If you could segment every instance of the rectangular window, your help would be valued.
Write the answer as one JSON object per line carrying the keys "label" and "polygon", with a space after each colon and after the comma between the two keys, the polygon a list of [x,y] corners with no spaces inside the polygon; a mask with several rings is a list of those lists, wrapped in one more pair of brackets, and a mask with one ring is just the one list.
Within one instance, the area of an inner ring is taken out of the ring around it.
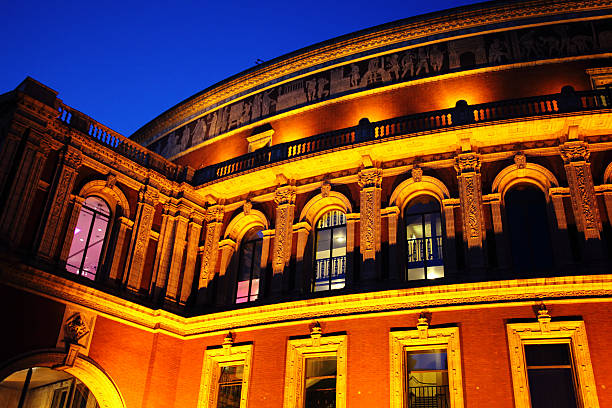
{"label": "rectangular window", "polygon": [[330,357],[306,358],[305,388],[305,408],[332,408],[336,406],[336,381],[337,369],[336,356]]}
{"label": "rectangular window", "polygon": [[234,365],[230,366],[225,366],[221,367],[221,371],[218,388],[219,386],[217,401],[217,408],[240,408],[240,400],[244,369],[244,365]]}
{"label": "rectangular window", "polygon": [[408,407],[426,407],[445,408],[449,406],[448,372],[447,357],[447,351],[444,349],[435,349],[431,350],[407,351],[405,357],[406,365],[405,394],[407,398]]}
{"label": "rectangular window", "polygon": [[552,406],[556,408],[577,408],[574,373],[569,344],[530,344],[525,346],[525,357],[532,408],[544,408]]}

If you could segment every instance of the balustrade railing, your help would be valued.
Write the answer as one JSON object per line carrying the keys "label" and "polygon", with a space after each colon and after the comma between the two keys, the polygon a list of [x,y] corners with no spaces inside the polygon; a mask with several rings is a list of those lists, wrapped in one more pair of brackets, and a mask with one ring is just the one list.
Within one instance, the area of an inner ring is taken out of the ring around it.
{"label": "balustrade railing", "polygon": [[454,108],[445,109],[405,116],[371,123],[366,119],[356,126],[325,133],[261,149],[254,152],[197,170],[193,179],[193,185],[200,185],[217,179],[297,157],[304,157],[312,154],[352,145],[358,143],[369,142],[395,136],[404,136],[427,131],[438,130],[463,125],[471,125],[502,120],[602,109],[612,107],[612,92],[608,89],[575,92],[569,87],[565,87],[561,93],[555,94],[469,105],[464,101],[459,101]]}
{"label": "balustrade railing", "polygon": [[449,390],[448,386],[424,385],[426,386],[407,387],[406,389],[405,408],[450,408],[449,397]]}
{"label": "balustrade railing", "polygon": [[407,252],[409,265],[415,263],[422,263],[426,261],[433,262],[443,260],[442,241],[442,236],[434,236],[436,237],[415,238],[407,239]]}
{"label": "balustrade railing", "polygon": [[343,280],[346,272],[346,255],[316,260],[315,275],[315,279],[316,283],[328,283],[331,281],[333,285],[335,280]]}
{"label": "balustrade railing", "polygon": [[179,166],[171,162],[159,155],[136,143],[101,124],[84,114],[61,103],[58,109],[58,115],[56,119],[68,126],[80,131],[90,137],[97,142],[139,164],[147,168],[157,171],[166,177],[171,180],[175,180],[180,176],[179,171]]}

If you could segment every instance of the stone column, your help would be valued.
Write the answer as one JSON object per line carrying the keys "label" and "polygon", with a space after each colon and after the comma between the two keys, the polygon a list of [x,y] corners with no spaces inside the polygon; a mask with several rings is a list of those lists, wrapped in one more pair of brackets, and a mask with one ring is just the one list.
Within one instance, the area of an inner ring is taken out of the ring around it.
{"label": "stone column", "polygon": [[187,244],[184,269],[179,300],[179,304],[185,305],[191,293],[194,281],[196,259],[197,257],[202,225],[204,216],[198,212],[194,211],[191,216],[191,220],[187,236]]}
{"label": "stone column", "polygon": [[509,269],[510,265],[510,261],[507,238],[503,231],[503,223],[501,205],[501,196],[498,192],[497,194],[491,194],[487,196],[487,200],[490,204],[491,210],[493,228],[497,255],[498,267],[503,270]]}
{"label": "stone column", "polygon": [[176,223],[170,267],[167,287],[165,296],[166,300],[174,302],[178,301],[179,292],[179,284],[184,253],[187,243],[187,233],[189,222],[190,209],[184,205],[179,205],[179,210],[175,217]]}
{"label": "stone column", "polygon": [[170,260],[173,243],[175,224],[175,219],[176,205],[170,202],[162,204],[162,219],[154,263],[151,284],[152,296],[158,300],[166,285],[166,279],[168,275],[168,270],[170,266]]}
{"label": "stone column", "polygon": [[204,249],[203,247],[201,267],[199,276],[198,287],[200,292],[198,295],[198,303],[204,303],[206,298],[205,292],[214,277],[217,263],[219,240],[223,223],[224,208],[220,205],[214,205],[207,210],[206,219],[206,227]]}
{"label": "stone column", "polygon": [[11,184],[3,210],[0,219],[0,237],[11,246],[14,247],[19,245],[24,231],[23,227],[30,216],[30,211],[35,194],[46,159],[52,146],[41,136],[35,136],[33,130],[30,130],[22,153],[13,179],[6,182]]}
{"label": "stone column", "polygon": [[449,198],[442,201],[445,230],[445,243],[443,249],[445,268],[445,276],[452,276],[456,275],[457,271],[456,235],[454,209],[460,207],[460,199],[451,199]]}
{"label": "stone column", "polygon": [[577,228],[584,234],[586,240],[595,239],[600,239],[600,233],[602,229],[602,225],[597,204],[589,160],[589,156],[588,143],[581,141],[569,141],[560,146],[561,155],[563,159],[569,187],[572,206]]}
{"label": "stone column", "polygon": [[365,281],[371,281],[376,279],[379,267],[377,261],[381,246],[381,192],[382,170],[374,167],[362,169],[358,175],[358,183],[361,189],[360,192],[360,250],[362,257],[361,279]]}
{"label": "stone column", "polygon": [[70,146],[66,146],[65,150],[62,154],[60,167],[56,173],[50,194],[47,207],[47,216],[42,233],[38,250],[38,254],[44,258],[51,259],[57,255],[57,251],[61,241],[60,236],[66,215],[69,202],[69,198],[73,189],[78,170],[82,163],[82,155],[80,151]]}
{"label": "stone column", "polygon": [[388,242],[388,252],[389,280],[395,282],[401,281],[401,274],[399,258],[400,251],[398,247],[397,237],[398,233],[398,222],[400,210],[397,206],[390,206],[381,211],[381,215],[387,216]]}
{"label": "stone column", "polygon": [[233,255],[237,248],[236,242],[231,239],[227,238],[219,241],[219,252],[220,256],[219,263],[219,283],[217,286],[217,293],[216,302],[218,306],[229,304],[231,304],[233,295],[230,290],[233,286],[230,280],[231,274],[227,274],[226,272]]}
{"label": "stone column", "polygon": [[145,186],[140,190],[136,215],[126,266],[127,273],[123,280],[127,279],[127,288],[132,291],[137,292],[141,289],[143,270],[155,211],[154,206],[158,198],[158,194],[157,190],[149,186]]}
{"label": "stone column", "polygon": [[475,268],[484,268],[483,236],[483,222],[482,199],[480,167],[480,157],[475,152],[461,154],[455,158],[455,168],[457,172],[459,190],[460,196],[459,198],[463,224],[463,237],[467,247],[467,262],[470,267]]}
{"label": "stone column", "polygon": [[295,279],[296,285],[296,292],[302,292],[304,288],[305,277],[305,273],[309,268],[304,265],[304,261],[305,249],[308,242],[308,238],[312,228],[308,222],[299,222],[292,227],[297,236],[296,267],[296,275]]}
{"label": "stone column", "polygon": [[127,235],[128,230],[132,229],[134,222],[128,219],[127,217],[122,216],[118,218],[119,227],[113,255],[111,267],[109,273],[109,279],[114,280],[120,279],[119,273],[120,271],[120,267],[121,257],[125,243],[126,233]]}
{"label": "stone column", "polygon": [[276,204],[275,235],[272,257],[272,269],[273,273],[271,285],[271,293],[276,294],[281,292],[282,288],[283,274],[285,267],[290,261],[292,241],[293,224],[294,218],[295,187],[288,185],[277,188],[274,199]]}
{"label": "stone column", "polygon": [[347,230],[346,251],[346,286],[351,287],[355,281],[354,277],[355,269],[354,261],[355,257],[355,224],[359,221],[360,217],[360,213],[350,213],[346,215],[346,226]]}

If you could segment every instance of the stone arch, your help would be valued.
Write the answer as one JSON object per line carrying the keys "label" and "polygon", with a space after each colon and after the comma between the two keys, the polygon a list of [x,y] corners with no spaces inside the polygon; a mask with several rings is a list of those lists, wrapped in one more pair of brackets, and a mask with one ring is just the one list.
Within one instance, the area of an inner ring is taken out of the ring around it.
{"label": "stone arch", "polygon": [[93,180],[84,185],[79,192],[79,196],[84,198],[93,195],[98,196],[106,201],[109,205],[112,213],[116,215],[117,204],[121,208],[125,217],[130,218],[130,209],[128,201],[121,189],[115,185],[111,185],[105,180]]}
{"label": "stone arch", "polygon": [[409,178],[401,183],[396,187],[391,195],[390,202],[390,206],[397,206],[402,211],[407,204],[414,198],[420,195],[428,195],[432,196],[438,200],[441,208],[443,200],[449,198],[450,194],[448,189],[443,182],[433,177],[422,175],[419,181],[417,181],[413,178]]}
{"label": "stone arch", "polygon": [[58,349],[41,350],[21,355],[0,365],[0,382],[14,372],[35,367],[43,367],[52,368],[64,371],[76,377],[86,385],[95,397],[98,403],[101,408],[125,408],[126,404],[117,386],[107,373],[94,361],[86,356],[78,355],[74,361],[74,365],[67,367],[63,366],[66,358],[67,354]]}
{"label": "stone arch", "polygon": [[329,191],[324,197],[323,194],[318,194],[306,203],[302,210],[299,218],[301,222],[305,221],[312,225],[325,213],[332,210],[339,210],[347,214],[352,212],[352,206],[348,198],[339,192]]}
{"label": "stone arch", "polygon": [[547,202],[549,199],[548,191],[552,187],[558,187],[559,183],[553,173],[544,167],[534,163],[525,163],[520,166],[516,164],[508,166],[499,172],[492,184],[492,189],[493,193],[499,193],[503,202],[506,193],[509,189],[518,184],[525,183],[534,185],[544,192]]}
{"label": "stone arch", "polygon": [[253,227],[260,227],[264,230],[269,229],[269,222],[263,213],[259,210],[251,209],[248,214],[242,212],[233,218],[227,226],[224,236],[225,239],[230,239],[236,243],[240,242],[243,236]]}
{"label": "stone arch", "polygon": [[604,172],[603,181],[604,184],[611,184],[612,182],[612,161],[606,168]]}

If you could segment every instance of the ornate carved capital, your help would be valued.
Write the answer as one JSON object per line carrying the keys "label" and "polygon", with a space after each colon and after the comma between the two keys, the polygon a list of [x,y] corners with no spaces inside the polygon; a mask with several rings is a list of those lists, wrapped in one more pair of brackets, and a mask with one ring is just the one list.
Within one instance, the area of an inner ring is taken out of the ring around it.
{"label": "ornate carved capital", "polygon": [[74,169],[78,169],[82,163],[82,152],[70,146],[67,146],[63,159],[64,164]]}
{"label": "ornate carved capital", "polygon": [[456,157],[454,166],[459,176],[463,173],[474,172],[479,172],[481,164],[480,156],[475,153],[465,153],[467,154],[462,154]]}
{"label": "ornate carved capital", "polygon": [[561,156],[565,164],[569,164],[572,162],[588,161],[590,154],[587,143],[582,141],[573,141],[565,143],[559,147],[560,149]]}
{"label": "ornate carved capital", "polygon": [[365,188],[372,187],[380,188],[382,180],[382,170],[378,168],[366,168],[361,171],[358,175],[358,183],[361,188]]}
{"label": "ornate carved capital", "polygon": [[158,192],[156,189],[149,186],[144,186],[139,192],[139,202],[148,204],[152,206],[155,205],[158,200],[159,196]]}
{"label": "ornate carved capital", "polygon": [[287,186],[279,187],[275,193],[274,200],[277,206],[288,204],[294,204],[296,195],[295,191],[295,187],[287,185]]}
{"label": "ornate carved capital", "polygon": [[210,207],[209,207],[206,214],[205,219],[207,223],[220,222],[222,222],[224,214],[224,210],[223,206],[219,205],[215,205]]}

